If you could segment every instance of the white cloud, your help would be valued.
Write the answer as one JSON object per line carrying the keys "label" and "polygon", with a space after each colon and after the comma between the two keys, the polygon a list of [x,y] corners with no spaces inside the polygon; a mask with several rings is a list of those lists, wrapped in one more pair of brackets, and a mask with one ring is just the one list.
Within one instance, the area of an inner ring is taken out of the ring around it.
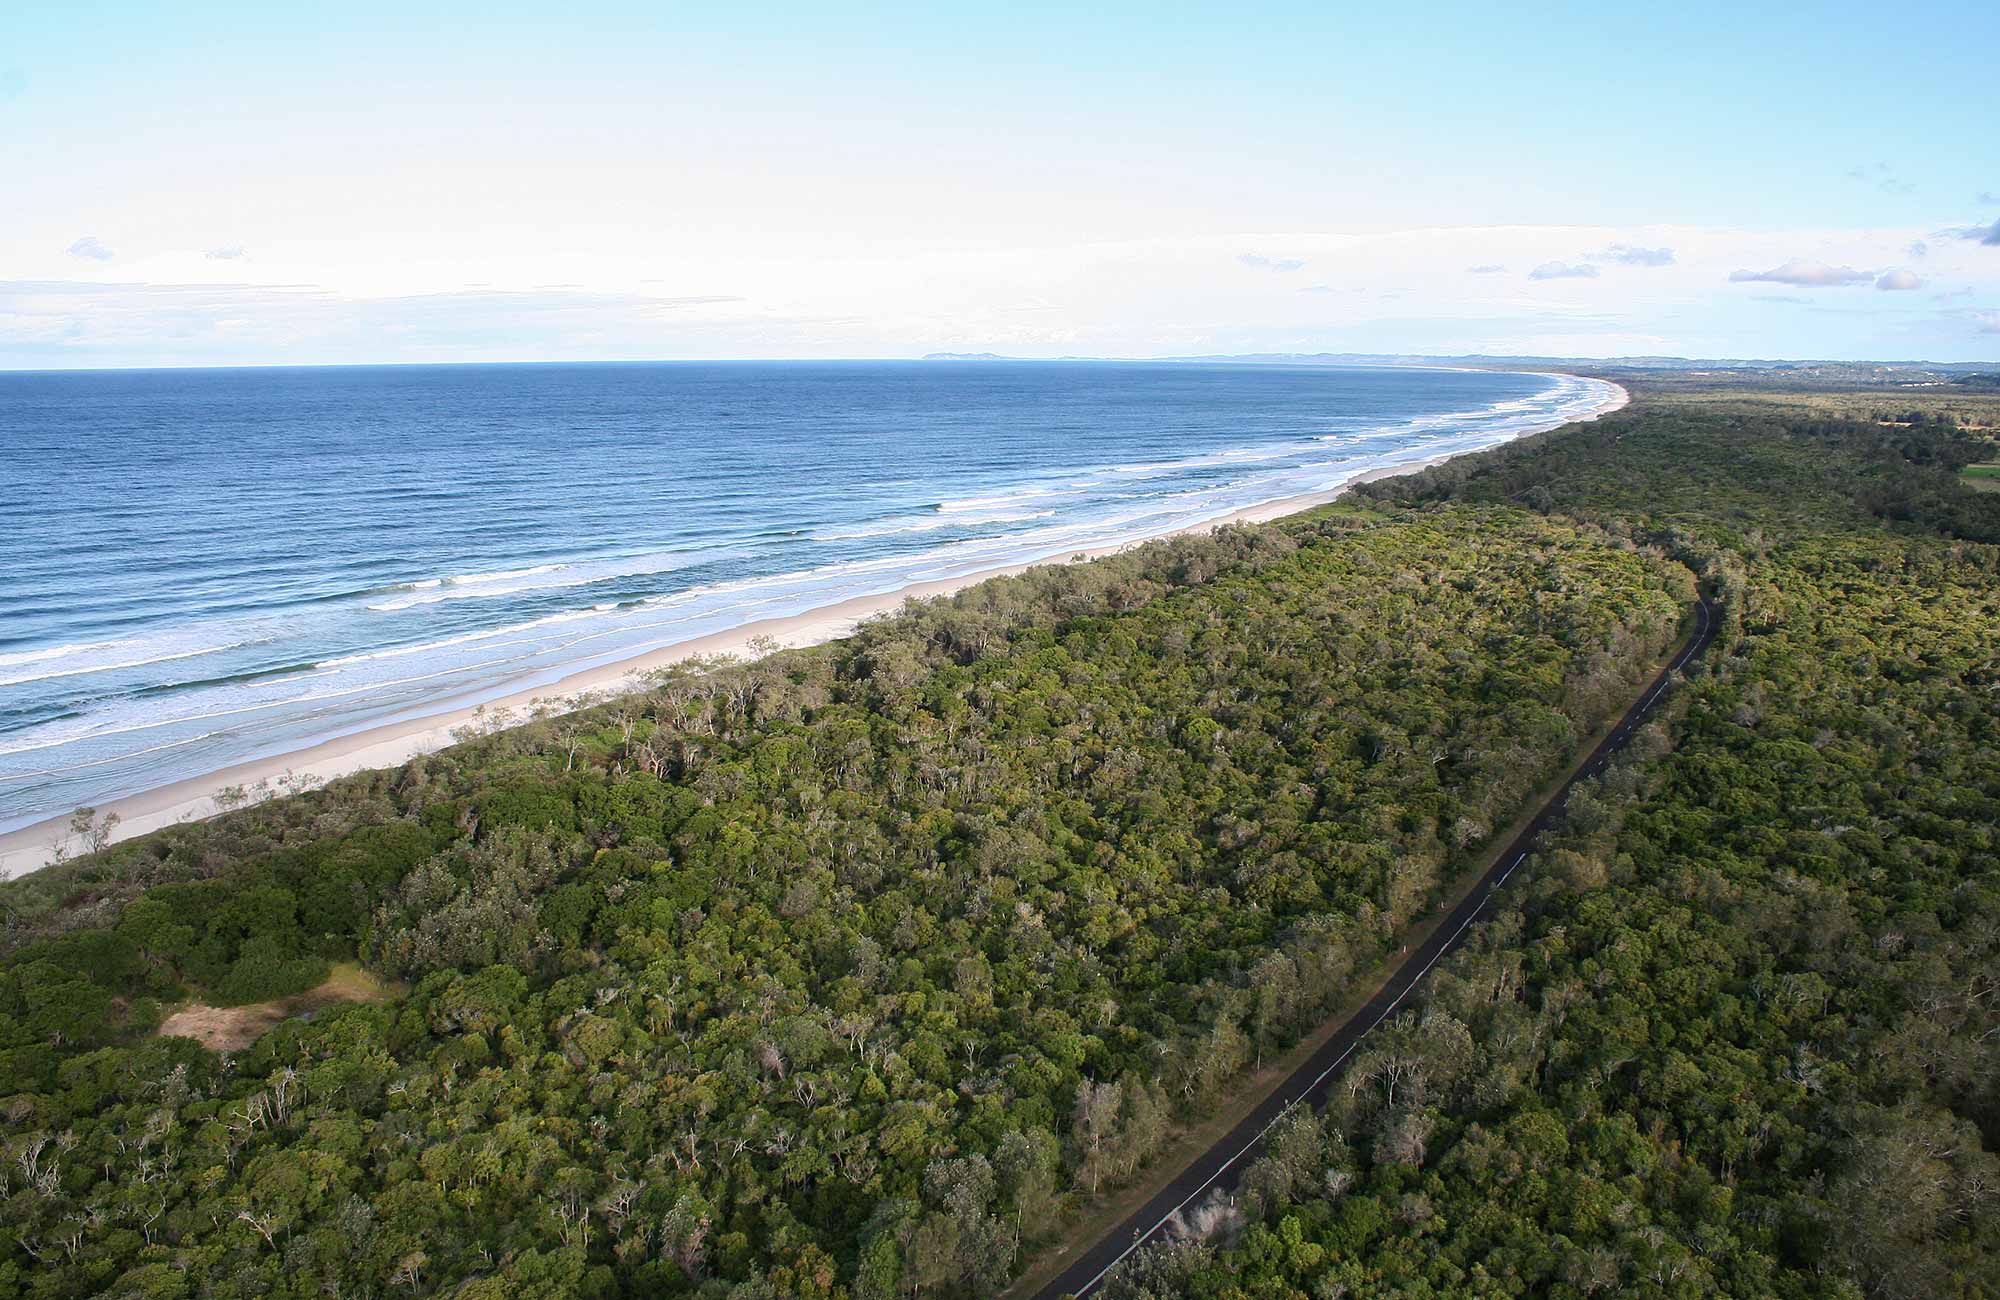
{"label": "white cloud", "polygon": [[1595,266],[1586,263],[1570,264],[1553,260],[1539,264],[1528,273],[1528,278],[1539,281],[1556,279],[1577,278],[1596,278],[1600,273]]}
{"label": "white cloud", "polygon": [[1898,268],[1884,272],[1875,282],[1875,289],[1885,291],[1908,291],[1921,289],[1926,282],[1914,273],[1906,269]]}
{"label": "white cloud", "polygon": [[[254,229],[227,231],[255,253],[242,259],[207,259],[215,228],[153,232],[159,251],[119,250],[116,266],[66,257],[59,239],[0,244],[0,262],[28,278],[79,286],[64,296],[0,286],[0,367],[549,359],[898,357],[938,350],[1133,356],[1265,351],[1530,352],[1605,355],[1641,337],[1663,340],[1639,349],[1692,355],[1919,356],[1951,361],[1991,348],[1961,311],[1920,319],[1903,309],[1942,288],[1971,287],[1951,308],[2000,307],[2000,257],[1926,225],[1883,229],[1521,226],[1312,231],[1255,228],[1157,239],[937,246],[913,251],[894,244],[649,242],[631,230],[532,261],[509,250],[366,257],[343,241],[307,244]],[[1922,265],[1923,297],[1765,283],[1724,285],[1733,267],[1769,268],[1806,249],[1834,268],[1866,268],[1863,291],[1889,269]],[[1752,301],[1758,290],[1853,307],[1846,318]],[[1646,269],[1610,261],[1605,249],[1672,249],[1674,263]],[[1292,274],[1240,262],[1247,249],[1266,263],[1305,263]],[[1567,286],[1539,267],[1592,268]],[[666,298],[745,298],[747,302],[668,306]],[[1930,257],[1916,264],[1903,248],[1928,237]],[[117,288],[86,283],[95,275],[116,276]]]}
{"label": "white cloud", "polygon": [[1294,258],[1280,258],[1276,259],[1254,253],[1243,253],[1237,259],[1242,265],[1255,269],[1266,270],[1276,273],[1289,273],[1301,269],[1307,264],[1305,260]]}
{"label": "white cloud", "polygon": [[203,256],[208,260],[233,261],[244,259],[247,255],[246,250],[240,246],[226,246],[207,249]]}
{"label": "white cloud", "polygon": [[98,261],[108,261],[115,257],[115,252],[94,236],[83,236],[68,247],[67,251],[71,256]]}
{"label": "white cloud", "polygon": [[1833,287],[1863,283],[1872,278],[1869,273],[1848,267],[1836,267],[1814,260],[1794,258],[1775,268],[1765,271],[1736,270],[1728,277],[1731,282],[1767,282],[1814,288]]}
{"label": "white cloud", "polygon": [[1672,248],[1648,248],[1623,244],[1613,244],[1604,255],[1610,260],[1621,264],[1648,267],[1661,267],[1671,265],[1675,262],[1675,254]]}

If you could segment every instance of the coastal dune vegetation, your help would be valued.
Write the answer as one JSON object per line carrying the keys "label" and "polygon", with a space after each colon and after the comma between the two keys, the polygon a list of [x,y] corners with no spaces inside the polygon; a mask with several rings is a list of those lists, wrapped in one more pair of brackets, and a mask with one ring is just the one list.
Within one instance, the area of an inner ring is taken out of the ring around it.
{"label": "coastal dune vegetation", "polygon": [[[1617,715],[1680,634],[1696,580],[1662,545],[1506,505],[1337,507],[1284,523],[1169,539],[1114,558],[1033,570],[874,622],[850,640],[743,664],[682,666],[597,709],[479,736],[436,755],[130,842],[12,884],[0,995],[0,1101],[8,1120],[0,1289],[21,1295],[958,1295],[1002,1283],[1081,1199],[1131,1177],[1176,1129],[1340,1001],[1599,724]],[[184,1000],[243,1005],[302,994],[351,956],[404,991],[370,1004],[321,1006],[225,1056],[156,1028]]]}

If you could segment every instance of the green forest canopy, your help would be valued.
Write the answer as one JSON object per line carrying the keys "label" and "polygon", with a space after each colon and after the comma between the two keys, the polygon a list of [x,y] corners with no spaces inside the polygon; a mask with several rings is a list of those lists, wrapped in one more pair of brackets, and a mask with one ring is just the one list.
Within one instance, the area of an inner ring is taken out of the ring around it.
{"label": "green forest canopy", "polygon": [[1949,473],[1981,448],[1947,426],[1914,443],[1903,419],[1829,421],[1732,404],[1720,410],[1654,409],[1382,490],[1407,503],[1484,503],[1537,491],[1550,508],[1583,520],[1653,519],[1719,556],[1731,606],[1731,635],[1678,706],[1678,720],[1577,803],[1566,828],[1499,914],[1355,1060],[1326,1115],[1293,1117],[1234,1204],[1206,1208],[1226,1231],[1152,1251],[1107,1291],[1118,1300],[1155,1296],[1988,1296],[2000,1293],[2000,887],[1995,828],[2000,822],[2000,509],[1950,490]]}

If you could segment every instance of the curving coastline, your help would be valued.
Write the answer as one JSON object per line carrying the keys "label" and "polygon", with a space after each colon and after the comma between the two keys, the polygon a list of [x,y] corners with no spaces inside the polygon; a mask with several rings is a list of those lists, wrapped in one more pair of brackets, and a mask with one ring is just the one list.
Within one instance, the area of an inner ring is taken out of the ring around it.
{"label": "curving coastline", "polygon": [[[1276,498],[1154,534],[1087,549],[1070,546],[1013,563],[846,599],[791,615],[761,619],[562,676],[552,682],[510,692],[439,698],[420,715],[368,727],[101,803],[99,814],[117,814],[116,841],[217,813],[216,793],[235,787],[295,781],[308,786],[356,772],[392,766],[453,744],[453,732],[486,713],[527,711],[630,688],[636,675],[693,657],[746,653],[753,642],[792,647],[823,643],[850,634],[861,621],[900,607],[904,602],[946,596],[990,578],[1014,574],[1039,565],[1110,554],[1161,537],[1241,523],[1265,522],[1329,503],[1357,484],[1416,472],[1464,452],[1443,454],[1361,473],[1331,489]],[[65,814],[0,834],[0,878],[16,877],[48,864],[59,851],[79,848]],[[1534,372],[1603,386],[1604,398],[1590,410],[1513,431],[1510,440],[1607,415],[1629,404],[1629,394],[1616,383],[1557,372]]]}

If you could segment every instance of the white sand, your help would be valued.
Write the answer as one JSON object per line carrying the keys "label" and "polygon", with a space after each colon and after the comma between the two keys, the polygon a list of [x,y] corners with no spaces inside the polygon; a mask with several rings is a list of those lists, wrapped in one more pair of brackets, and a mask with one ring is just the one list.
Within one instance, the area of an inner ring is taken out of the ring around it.
{"label": "white sand", "polygon": [[[1066,553],[944,580],[915,584],[881,595],[858,597],[792,616],[757,621],[565,677],[549,685],[486,701],[478,718],[473,707],[446,707],[436,714],[367,729],[272,758],[253,761],[108,802],[98,812],[120,818],[111,839],[118,840],[217,814],[216,794],[236,787],[309,788],[350,773],[400,765],[415,756],[452,745],[453,731],[507,710],[523,720],[532,711],[638,688],[638,675],[694,656],[747,655],[751,641],[763,638],[787,648],[819,644],[848,635],[865,619],[898,609],[907,601],[946,596],[990,578],[1018,573],[1039,564],[1068,561],[1077,552]],[[24,874],[49,863],[59,848],[74,854],[82,844],[70,834],[70,818],[62,815],[0,835],[0,879]],[[1327,504],[1356,484],[1413,473],[1450,458],[1441,455],[1418,463],[1368,472],[1335,490],[1276,499],[1177,531],[1198,532],[1233,524],[1264,522]],[[1630,401],[1624,388],[1612,384],[1614,394],[1585,416],[1522,432],[1518,437],[1596,418],[1622,408]],[[1142,542],[1081,552],[1086,559],[1114,553]]]}

